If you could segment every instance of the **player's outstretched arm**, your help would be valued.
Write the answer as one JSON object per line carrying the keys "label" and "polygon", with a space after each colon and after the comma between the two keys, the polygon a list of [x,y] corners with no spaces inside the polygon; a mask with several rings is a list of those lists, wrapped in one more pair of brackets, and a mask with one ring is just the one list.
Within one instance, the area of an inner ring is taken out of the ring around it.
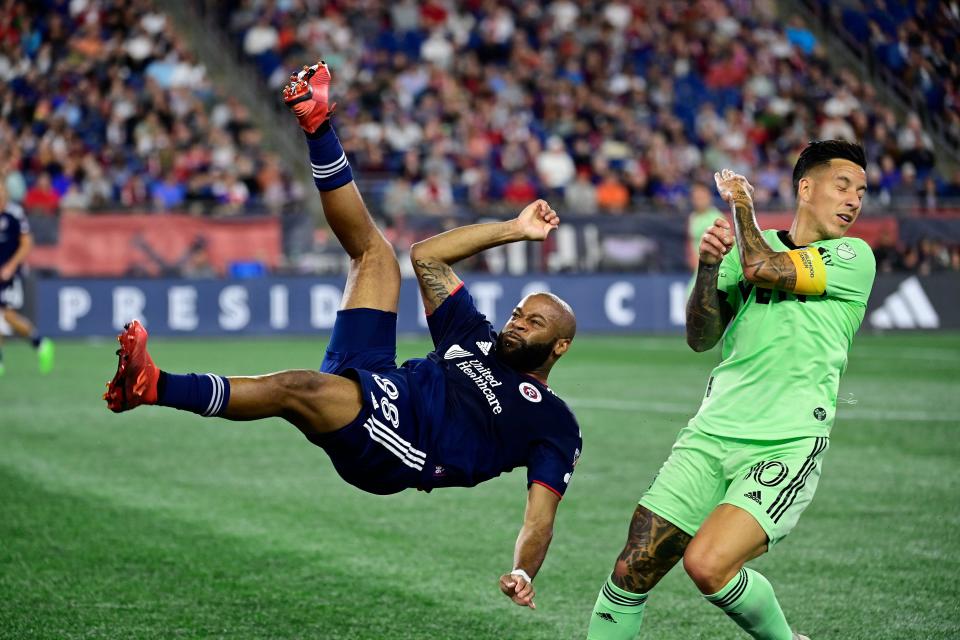
{"label": "player's outstretched arm", "polygon": [[514,570],[501,576],[499,582],[501,591],[515,603],[520,606],[527,606],[535,610],[536,606],[533,600],[535,593],[532,583],[544,560],[552,537],[553,526],[560,497],[552,491],[541,485],[535,483],[530,486],[523,524],[516,542],[514,554]]}
{"label": "player's outstretched arm", "polygon": [[711,227],[705,232],[700,241],[697,272],[694,287],[688,300],[686,310],[686,325],[687,343],[694,351],[701,352],[712,348],[721,337],[731,317],[730,309],[721,303],[717,287],[718,270],[723,257],[732,249],[733,237],[729,223],[723,218],[717,218]]}
{"label": "player's outstretched arm", "polygon": [[734,215],[736,237],[744,278],[752,284],[808,295],[818,295],[824,292],[826,280],[824,267],[817,251],[802,249],[781,252],[773,250],[763,237],[756,221],[752,198],[753,188],[744,177],[727,169],[714,174],[720,196],[730,204]]}
{"label": "player's outstretched arm", "polygon": [[411,260],[420,285],[426,311],[431,314],[462,282],[451,267],[458,261],[493,247],[522,240],[544,240],[552,229],[559,225],[559,216],[544,200],[537,200],[524,208],[516,218],[508,221],[470,225],[454,229],[414,244],[411,248]]}

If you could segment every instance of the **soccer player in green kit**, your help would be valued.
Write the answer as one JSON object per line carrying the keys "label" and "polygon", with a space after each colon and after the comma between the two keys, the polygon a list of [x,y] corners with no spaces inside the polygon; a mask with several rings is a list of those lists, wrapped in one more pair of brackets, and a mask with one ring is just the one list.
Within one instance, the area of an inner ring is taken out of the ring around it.
{"label": "soccer player in green kit", "polygon": [[789,533],[814,495],[834,418],[840,376],[846,368],[848,349],[862,320],[875,273],[874,255],[864,240],[844,237],[859,215],[866,187],[864,150],[859,145],[831,139],[812,143],[802,151],[792,174],[798,205],[790,231],[759,230],[754,215],[751,186],[744,177],[726,169],[715,175],[718,191],[734,212],[735,235],[721,217],[701,237],[696,285],[687,305],[687,343],[698,353],[710,349],[723,337],[721,363],[711,372],[699,411],[681,431],[671,453],[634,512],[625,545],[599,595],[589,624],[589,640],[633,640],[639,631],[648,592],[682,557],[684,568],[701,592],[753,638],[768,640],[805,639],[791,630],[767,578],[743,564],[764,553]]}

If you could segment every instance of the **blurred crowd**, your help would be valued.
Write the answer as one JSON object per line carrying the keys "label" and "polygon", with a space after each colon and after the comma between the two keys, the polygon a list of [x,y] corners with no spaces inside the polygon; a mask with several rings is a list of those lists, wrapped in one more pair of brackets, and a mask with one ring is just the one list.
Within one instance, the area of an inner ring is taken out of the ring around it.
{"label": "blurred crowd", "polygon": [[0,19],[0,174],[4,174],[12,201],[22,202],[30,213],[55,215],[62,211],[113,210],[122,207],[161,211],[192,211],[227,215],[280,210],[289,202],[303,199],[302,188],[292,180],[280,159],[261,149],[262,132],[254,126],[245,107],[210,83],[205,70],[177,35],[167,18],[148,0],[1,0]]}
{"label": "blurred crowd", "polygon": [[960,175],[945,177],[936,172],[932,141],[915,114],[902,120],[855,71],[833,62],[800,17],[781,22],[772,0],[623,1],[399,0],[390,3],[373,0],[208,0],[241,52],[259,68],[273,90],[284,83],[290,70],[321,57],[333,68],[340,115],[338,130],[360,176],[380,178],[377,202],[391,218],[415,212],[435,213],[517,206],[540,194],[560,202],[566,212],[619,214],[634,210],[683,211],[689,206],[689,184],[708,179],[718,167],[728,167],[752,177],[759,208],[792,207],[791,165],[810,138],[862,139],[867,149],[871,194],[883,208],[928,209],[960,194]]}
{"label": "blurred crowd", "polygon": [[875,60],[901,79],[907,90],[921,96],[930,111],[946,120],[948,134],[955,144],[960,144],[960,3],[935,0],[919,0],[908,2],[897,2],[882,0],[845,0],[839,3],[821,0],[822,5],[831,6],[840,12],[842,25],[855,40],[867,44]]}

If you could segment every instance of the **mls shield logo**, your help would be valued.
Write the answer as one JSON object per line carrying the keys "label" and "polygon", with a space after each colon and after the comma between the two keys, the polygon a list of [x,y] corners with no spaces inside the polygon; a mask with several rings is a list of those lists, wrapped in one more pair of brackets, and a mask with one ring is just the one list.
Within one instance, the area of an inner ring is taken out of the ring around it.
{"label": "mls shield logo", "polygon": [[484,356],[488,355],[490,350],[492,347],[492,342],[488,341],[477,341],[476,344],[477,348],[481,351]]}
{"label": "mls shield logo", "polygon": [[527,382],[524,382],[519,385],[519,389],[524,398],[531,402],[538,403],[542,400],[542,396],[539,390],[533,385]]}
{"label": "mls shield logo", "polygon": [[455,344],[449,347],[444,356],[444,359],[451,360],[461,358],[470,357],[473,355],[471,352],[467,351],[461,347],[457,344]]}
{"label": "mls shield logo", "polygon": [[856,253],[852,247],[847,243],[845,242],[838,245],[835,250],[836,254],[840,257],[846,260],[850,260],[856,257]]}

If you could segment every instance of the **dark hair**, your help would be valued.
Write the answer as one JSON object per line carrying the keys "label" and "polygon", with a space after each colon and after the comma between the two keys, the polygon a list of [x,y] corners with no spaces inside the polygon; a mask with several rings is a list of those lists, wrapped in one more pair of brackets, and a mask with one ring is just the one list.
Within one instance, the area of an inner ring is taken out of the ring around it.
{"label": "dark hair", "polygon": [[822,141],[810,141],[800,154],[793,171],[793,184],[794,194],[798,189],[800,180],[812,170],[817,167],[829,164],[831,159],[846,159],[866,169],[866,162],[864,149],[860,144],[841,140],[826,140]]}

